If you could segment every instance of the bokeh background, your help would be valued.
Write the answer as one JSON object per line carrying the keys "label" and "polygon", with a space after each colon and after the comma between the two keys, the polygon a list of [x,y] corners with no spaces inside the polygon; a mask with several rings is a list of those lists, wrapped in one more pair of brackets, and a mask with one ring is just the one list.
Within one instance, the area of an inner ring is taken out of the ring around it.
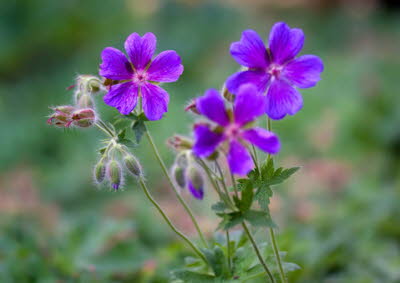
{"label": "bokeh background", "polygon": [[[158,51],[174,48],[181,56],[186,70],[178,82],[165,86],[171,95],[170,110],[164,119],[150,126],[162,154],[170,165],[174,156],[164,143],[173,133],[188,134],[193,117],[183,112],[184,105],[190,98],[201,94],[208,88],[219,88],[223,81],[239,67],[229,55],[229,43],[239,40],[242,29],[256,29],[265,39],[274,21],[285,21],[291,26],[302,28],[307,36],[302,54],[317,54],[324,60],[325,70],[318,87],[302,91],[305,102],[303,110],[295,116],[273,123],[274,131],[280,135],[284,145],[276,161],[286,166],[302,166],[301,170],[285,185],[279,187],[270,208],[280,228],[278,239],[281,250],[288,251],[287,259],[303,267],[290,275],[291,282],[400,282],[400,95],[399,91],[400,47],[400,6],[397,0],[280,0],[235,0],[213,1],[189,0],[172,1],[152,0],[85,1],[9,0],[0,3],[0,282],[168,282],[169,271],[181,265],[184,256],[190,253],[169,230],[132,180],[127,181],[124,191],[112,192],[107,187],[97,188],[92,183],[92,168],[98,157],[96,151],[103,136],[94,129],[62,131],[45,124],[48,107],[71,102],[72,92],[66,90],[77,74],[97,74],[100,52],[106,45],[121,48],[126,37],[133,32],[154,32],[158,39]],[[177,204],[151,153],[147,143],[143,142],[135,152],[142,162],[153,193],[181,229],[195,237],[192,225]],[[214,201],[212,193],[206,191],[207,199],[199,203],[183,192],[208,235],[212,236],[219,221],[210,213],[210,206]],[[105,106],[99,96],[97,103],[105,118],[113,120],[117,110]],[[267,234],[261,231],[257,235],[260,240],[267,239]]]}

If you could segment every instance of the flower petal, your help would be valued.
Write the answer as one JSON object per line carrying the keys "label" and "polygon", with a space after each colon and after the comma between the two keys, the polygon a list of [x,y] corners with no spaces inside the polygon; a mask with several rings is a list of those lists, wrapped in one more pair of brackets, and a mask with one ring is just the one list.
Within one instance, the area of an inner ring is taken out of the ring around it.
{"label": "flower petal", "polygon": [[138,89],[136,85],[130,82],[125,82],[125,83],[114,85],[112,86],[110,91],[104,96],[104,102],[108,105],[116,108],[121,114],[126,115],[130,114],[135,107],[137,103],[138,93]]}
{"label": "flower petal", "polygon": [[239,89],[235,99],[233,109],[235,122],[241,125],[243,125],[254,120],[259,116],[265,114],[265,96],[261,95],[257,90],[255,86],[251,84],[243,84]]}
{"label": "flower petal", "polygon": [[168,111],[169,96],[167,92],[162,88],[158,86],[149,83],[145,83],[140,88],[142,96],[143,110],[146,116],[150,120],[160,120],[164,113]]}
{"label": "flower petal", "polygon": [[137,70],[141,70],[145,68],[149,63],[155,51],[156,47],[156,37],[153,33],[149,32],[149,33],[144,34],[142,38],[138,33],[133,33],[129,35],[125,42],[125,50],[129,56],[130,60],[133,65]]}
{"label": "flower petal", "polygon": [[273,133],[262,128],[253,128],[247,130],[243,132],[242,137],[265,152],[272,154],[278,153],[280,149],[280,143],[278,137]]}
{"label": "flower petal", "polygon": [[267,50],[262,40],[258,34],[253,30],[245,30],[242,34],[240,41],[232,43],[230,47],[230,52],[233,58],[241,65],[251,68],[266,68],[269,63]]}
{"label": "flower petal", "polygon": [[200,124],[196,124],[194,130],[194,136],[195,142],[193,147],[193,151],[196,156],[201,157],[206,157],[212,154],[216,149],[219,144],[219,143],[223,141],[223,136],[222,134],[218,134],[210,130],[208,126]]}
{"label": "flower petal", "polygon": [[99,74],[103,77],[113,80],[126,80],[131,78],[133,73],[132,67],[124,54],[119,50],[112,47],[108,47],[103,50],[101,54],[102,62],[100,66]]}
{"label": "flower petal", "polygon": [[229,122],[229,118],[225,109],[224,101],[220,94],[217,90],[213,89],[208,89],[203,96],[196,99],[196,105],[199,112],[206,117],[222,126],[226,126]]}
{"label": "flower petal", "polygon": [[148,76],[148,80],[152,81],[161,82],[174,82],[178,80],[184,69],[181,63],[181,58],[176,52],[172,50],[168,50],[160,53],[152,62],[147,72]]}
{"label": "flower petal", "polygon": [[254,70],[249,70],[251,71],[246,71],[238,72],[232,75],[227,79],[226,84],[227,89],[232,93],[237,94],[238,90],[241,85],[249,83],[254,84],[259,92],[264,93],[266,90],[270,79],[270,75],[264,71],[258,70],[252,71]]}
{"label": "flower petal", "polygon": [[296,28],[291,29],[287,24],[283,22],[279,22],[274,25],[271,30],[269,38],[269,46],[272,56],[272,58],[275,63],[282,64],[295,57],[299,53],[303,46],[304,40],[304,35],[303,30]]}
{"label": "flower petal", "polygon": [[303,104],[303,100],[301,95],[294,87],[290,85],[286,82],[282,80],[274,80],[271,84],[266,97],[266,112],[268,116],[272,119],[277,120],[282,119],[286,114],[293,115],[301,109]]}
{"label": "flower petal", "polygon": [[320,79],[320,75],[324,68],[323,62],[319,57],[312,55],[304,55],[300,57],[289,62],[284,68],[282,72],[282,75],[289,80],[298,87],[303,88],[307,88],[315,86]]}
{"label": "flower petal", "polygon": [[204,188],[203,186],[196,188],[192,182],[190,180],[188,184],[188,189],[191,194],[197,199],[198,199],[202,200],[204,197]]}
{"label": "flower petal", "polygon": [[241,175],[245,175],[254,168],[254,163],[249,153],[245,147],[239,142],[235,140],[233,140],[230,144],[230,149],[227,157],[231,172],[235,174]]}

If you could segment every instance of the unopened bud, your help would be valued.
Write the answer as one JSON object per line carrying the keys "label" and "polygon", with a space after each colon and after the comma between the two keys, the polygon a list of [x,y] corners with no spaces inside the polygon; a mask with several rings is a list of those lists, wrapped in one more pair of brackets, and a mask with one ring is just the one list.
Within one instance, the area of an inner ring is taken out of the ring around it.
{"label": "unopened bud", "polygon": [[78,108],[94,108],[94,102],[92,98],[89,94],[85,94],[84,92],[79,98],[78,100],[78,97],[76,102]]}
{"label": "unopened bud", "polygon": [[72,120],[72,116],[71,112],[75,110],[74,106],[66,105],[64,106],[60,106],[53,108],[54,112],[49,118],[46,122],[50,125],[54,125],[60,127],[69,127],[73,121]]}
{"label": "unopened bud", "polygon": [[95,121],[96,117],[96,115],[93,109],[89,108],[85,108],[87,109],[81,109],[77,110],[72,113],[72,118],[74,125],[78,126],[79,127],[89,127],[93,125]]}
{"label": "unopened bud", "polygon": [[118,162],[114,160],[113,160],[109,162],[107,166],[107,172],[108,178],[110,182],[111,186],[114,190],[118,190],[120,187],[122,183],[122,171],[120,166]]}
{"label": "unopened bud", "polygon": [[177,135],[175,135],[167,140],[167,144],[172,148],[179,152],[180,151],[182,151],[190,149],[193,147],[193,141],[190,139],[189,138]]}
{"label": "unopened bud", "polygon": [[197,108],[196,101],[194,98],[193,100],[189,102],[189,103],[185,108],[184,110],[187,112],[189,111],[196,114],[200,115],[200,113],[198,109]]}
{"label": "unopened bud", "polygon": [[176,182],[180,188],[184,189],[186,186],[186,180],[185,171],[182,167],[176,166],[174,166],[172,170],[173,176]]}
{"label": "unopened bud", "polygon": [[94,169],[94,176],[95,180],[98,184],[102,183],[105,177],[106,173],[106,167],[103,159],[101,159],[96,165]]}
{"label": "unopened bud", "polygon": [[188,170],[188,188],[190,192],[195,198],[199,199],[203,199],[204,195],[204,182],[202,174],[199,172],[198,168],[194,167],[190,167]]}
{"label": "unopened bud", "polygon": [[124,164],[127,169],[133,176],[137,177],[141,177],[142,175],[142,168],[139,162],[136,158],[136,157],[131,154],[126,154],[123,159]]}
{"label": "unopened bud", "polygon": [[189,150],[181,152],[177,156],[175,162],[176,163],[178,167],[185,168],[187,168],[189,165],[189,155],[191,154]]}

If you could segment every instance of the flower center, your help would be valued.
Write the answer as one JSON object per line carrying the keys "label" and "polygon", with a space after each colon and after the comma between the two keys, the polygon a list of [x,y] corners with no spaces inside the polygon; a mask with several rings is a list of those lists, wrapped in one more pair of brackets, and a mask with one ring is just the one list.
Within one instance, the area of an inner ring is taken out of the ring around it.
{"label": "flower center", "polygon": [[229,140],[233,140],[238,139],[241,135],[242,130],[241,129],[240,125],[234,123],[229,125],[225,128],[224,133]]}
{"label": "flower center", "polygon": [[279,78],[280,75],[282,71],[283,67],[279,65],[273,64],[272,64],[268,67],[267,71],[271,76],[275,78]]}
{"label": "flower center", "polygon": [[133,76],[132,79],[133,82],[139,84],[140,84],[144,83],[147,79],[147,75],[145,71],[136,71]]}

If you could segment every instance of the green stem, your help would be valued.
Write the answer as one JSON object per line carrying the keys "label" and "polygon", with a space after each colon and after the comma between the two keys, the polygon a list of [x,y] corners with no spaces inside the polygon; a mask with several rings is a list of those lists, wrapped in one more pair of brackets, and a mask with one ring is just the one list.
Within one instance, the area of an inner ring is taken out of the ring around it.
{"label": "green stem", "polygon": [[[285,274],[283,269],[281,260],[278,247],[276,242],[273,228],[269,228],[269,231],[272,244],[276,260],[279,268],[280,276],[282,283],[286,283],[287,282]],[[268,131],[272,131],[271,119],[269,118],[268,117],[267,123],[267,127]],[[268,158],[272,158],[272,157],[269,153]]]}
{"label": "green stem", "polygon": [[169,226],[175,233],[187,243],[202,260],[207,264],[208,264],[206,259],[204,255],[201,252],[187,237],[174,226],[171,221],[168,217],[164,212],[160,206],[151,195],[145,183],[142,178],[139,178],[139,183],[145,194],[150,201],[157,209]]}
{"label": "green stem", "polygon": [[264,261],[259,249],[255,240],[248,228],[246,223],[244,222],[242,222],[242,226],[247,235],[251,242],[259,260],[267,274],[270,280],[274,283],[275,281],[271,272]]}
{"label": "green stem", "polygon": [[158,161],[160,166],[170,185],[174,191],[179,201],[182,205],[190,217],[199,235],[202,242],[205,247],[209,247],[202,232],[191,210],[186,203],[180,194],[173,181],[172,180],[164,163],[154,142],[146,125],[144,125],[145,129],[146,136],[152,148],[157,160]]}
{"label": "green stem", "polygon": [[232,267],[231,258],[230,243],[230,239],[229,230],[226,230],[226,234],[227,248],[227,253],[228,257],[227,255],[228,266],[230,271],[233,272]]}
{"label": "green stem", "polygon": [[252,146],[253,155],[252,153],[253,160],[257,169],[259,170],[258,157],[256,149],[252,143],[251,148]]}

